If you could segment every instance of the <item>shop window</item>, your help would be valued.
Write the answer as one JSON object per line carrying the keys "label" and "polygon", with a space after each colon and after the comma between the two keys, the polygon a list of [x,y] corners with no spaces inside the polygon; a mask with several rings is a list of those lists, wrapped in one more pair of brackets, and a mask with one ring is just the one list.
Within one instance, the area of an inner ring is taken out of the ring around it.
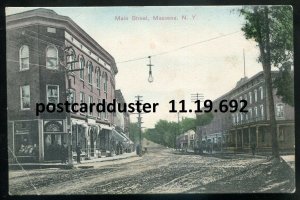
{"label": "shop window", "polygon": [[57,85],[47,85],[47,102],[48,104],[51,103],[57,104],[59,101],[59,86]]}
{"label": "shop window", "polygon": [[26,86],[21,86],[20,88],[21,104],[21,110],[26,110],[30,109],[30,86],[28,85],[24,85]]}
{"label": "shop window", "polygon": [[28,70],[29,68],[29,47],[27,45],[23,45],[23,47],[22,45],[19,52],[20,66],[20,70]]}
{"label": "shop window", "polygon": [[16,121],[14,125],[14,133],[15,131],[14,138],[15,136],[14,144],[15,154],[16,156],[25,157],[35,157],[35,159],[37,159],[39,154],[38,131],[38,129],[37,122],[33,121]]}
{"label": "shop window", "polygon": [[48,46],[50,47],[47,47],[46,52],[46,67],[50,69],[57,69],[58,63],[58,52],[56,48],[57,47],[52,46]]}

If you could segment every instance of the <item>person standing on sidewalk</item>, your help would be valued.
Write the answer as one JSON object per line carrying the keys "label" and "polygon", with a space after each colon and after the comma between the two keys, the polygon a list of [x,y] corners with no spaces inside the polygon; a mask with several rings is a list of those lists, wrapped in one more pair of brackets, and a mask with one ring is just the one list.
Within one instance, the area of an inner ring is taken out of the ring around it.
{"label": "person standing on sidewalk", "polygon": [[78,145],[76,147],[77,161],[77,163],[81,163],[81,157],[80,157],[82,152],[81,151],[81,147],[79,142]]}
{"label": "person standing on sidewalk", "polygon": [[253,157],[254,155],[255,157],[256,144],[255,142],[252,142],[251,147]]}

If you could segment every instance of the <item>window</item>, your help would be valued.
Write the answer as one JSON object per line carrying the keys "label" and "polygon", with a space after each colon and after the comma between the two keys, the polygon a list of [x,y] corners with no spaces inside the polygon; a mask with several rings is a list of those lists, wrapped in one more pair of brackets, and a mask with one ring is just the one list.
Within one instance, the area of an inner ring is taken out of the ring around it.
{"label": "window", "polygon": [[76,101],[76,94],[75,90],[71,89],[70,88],[69,100],[68,98],[69,103],[75,103]]}
{"label": "window", "polygon": [[80,92],[80,103],[85,103],[85,96],[83,92]]}
{"label": "window", "polygon": [[239,123],[239,116],[237,112],[236,115],[236,123]]}
{"label": "window", "polygon": [[249,110],[249,119],[252,119],[252,108],[249,108],[248,112]]}
{"label": "window", "polygon": [[47,85],[47,102],[48,104],[51,103],[57,104],[59,101],[59,86],[57,85]]}
{"label": "window", "polygon": [[58,52],[56,48],[57,47],[52,46],[48,46],[50,47],[47,47],[46,52],[46,67],[52,69],[57,69],[58,61]]}
{"label": "window", "polygon": [[235,115],[233,113],[232,116],[233,124],[235,124]]}
{"label": "window", "polygon": [[26,110],[30,109],[30,86],[28,85],[24,85],[26,86],[21,86],[20,88],[21,104],[21,110]]}
{"label": "window", "polygon": [[257,107],[254,107],[255,118],[259,117],[258,116]]}
{"label": "window", "polygon": [[259,88],[261,100],[263,100],[264,96],[264,95],[263,92],[264,94],[263,88],[261,85]]}
{"label": "window", "polygon": [[280,128],[278,134],[278,141],[284,141],[284,129]]}
{"label": "window", "polygon": [[89,62],[88,65],[88,82],[91,86],[93,79],[92,81],[93,77],[92,75],[93,71],[93,66],[91,62]]}
{"label": "window", "polygon": [[74,50],[72,49],[70,49],[67,55],[67,64],[69,69],[71,70],[75,69],[75,60],[76,56]]}
{"label": "window", "polygon": [[249,92],[249,102],[251,105],[252,101],[252,92]]}
{"label": "window", "polygon": [[83,57],[81,55],[80,59],[80,63],[78,64],[81,66],[79,66],[81,70],[80,71],[80,79],[84,80],[84,69],[85,61]]}
{"label": "window", "polygon": [[51,27],[47,27],[47,32],[52,33],[56,33],[56,28]]}
{"label": "window", "polygon": [[248,101],[247,100],[247,94],[244,95],[244,100]]}
{"label": "window", "polygon": [[264,109],[263,105],[260,105],[260,112],[262,119],[264,116]]}
{"label": "window", "polygon": [[240,113],[240,119],[242,123],[243,121],[243,113]]}
{"label": "window", "polygon": [[248,113],[245,113],[245,120],[248,121]]}
{"label": "window", "polygon": [[108,82],[107,78],[108,80],[107,73],[104,73],[104,92],[106,96],[107,99],[107,87]]}
{"label": "window", "polygon": [[92,115],[93,114],[90,109],[90,106],[93,102],[93,97],[91,96],[89,96],[88,100],[89,110],[89,114]]}
{"label": "window", "polygon": [[255,88],[254,93],[254,101],[257,102],[257,90]]}
{"label": "window", "polygon": [[282,118],[283,116],[284,118],[284,113],[283,104],[279,103],[281,104],[276,104],[276,117]]}
{"label": "window", "polygon": [[101,81],[101,76],[100,69],[98,68],[96,73],[97,81],[97,88],[100,89]]}
{"label": "window", "polygon": [[[101,118],[101,112],[98,112],[98,118]],[[102,103],[101,102],[100,98],[99,100],[98,98],[98,104]]]}
{"label": "window", "polygon": [[20,65],[20,70],[28,70],[29,68],[29,47],[27,45],[23,45],[20,49],[19,53]]}

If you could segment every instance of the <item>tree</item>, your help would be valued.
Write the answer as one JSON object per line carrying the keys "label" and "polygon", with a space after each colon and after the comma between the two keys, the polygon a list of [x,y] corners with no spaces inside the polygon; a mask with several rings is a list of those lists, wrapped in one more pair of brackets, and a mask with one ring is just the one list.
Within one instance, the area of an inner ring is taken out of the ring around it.
{"label": "tree", "polygon": [[279,154],[275,113],[273,95],[273,88],[271,70],[271,66],[273,66],[281,68],[286,62],[290,62],[293,60],[293,56],[292,11],[290,6],[255,6],[251,7],[245,7],[239,11],[244,17],[246,22],[242,28],[246,39],[254,39],[257,43],[260,50],[260,55],[258,61],[262,63],[268,100],[269,103],[270,129],[272,137],[272,153],[274,157],[278,158]]}
{"label": "tree", "polygon": [[205,114],[198,115],[196,116],[196,120],[195,122],[196,126],[203,126],[208,124],[212,121],[214,116],[213,115],[212,113],[203,113]]}
{"label": "tree", "polygon": [[129,128],[129,138],[134,142],[138,142],[139,140],[139,127],[138,123],[130,123]]}

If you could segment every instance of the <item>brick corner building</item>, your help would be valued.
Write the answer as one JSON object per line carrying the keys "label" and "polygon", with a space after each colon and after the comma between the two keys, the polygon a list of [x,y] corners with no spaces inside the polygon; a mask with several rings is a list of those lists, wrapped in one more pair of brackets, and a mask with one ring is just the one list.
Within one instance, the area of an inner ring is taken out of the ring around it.
{"label": "brick corner building", "polygon": [[[51,113],[45,112],[37,116],[35,108],[36,103],[57,103],[67,101],[81,103],[99,103],[104,99],[109,104],[115,97],[115,77],[118,71],[114,58],[70,18],[56,13],[52,10],[41,8],[7,16],[6,20],[7,48],[8,124],[8,135],[10,162],[18,161],[23,162],[39,162],[60,160],[60,147],[65,143],[72,147],[74,153],[76,145],[80,145],[82,152],[82,157],[86,159],[92,159],[114,151],[114,138],[111,133],[114,128],[114,114],[106,112],[100,113],[95,112],[82,113],[78,112],[69,114],[64,112],[60,113],[55,112]],[[83,69],[79,71],[65,72],[73,69]]]}

